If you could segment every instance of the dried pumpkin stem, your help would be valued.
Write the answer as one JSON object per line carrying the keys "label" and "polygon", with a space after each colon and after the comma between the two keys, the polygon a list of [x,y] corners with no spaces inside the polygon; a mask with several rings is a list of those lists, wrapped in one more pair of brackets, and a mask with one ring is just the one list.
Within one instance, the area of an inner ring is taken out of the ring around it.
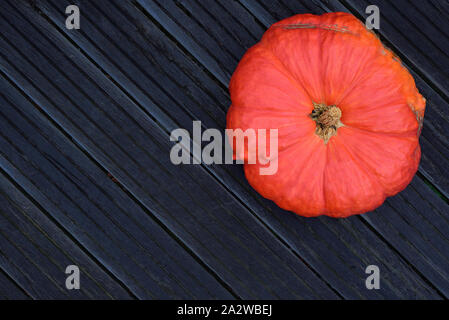
{"label": "dried pumpkin stem", "polygon": [[335,105],[327,105],[323,103],[317,103],[313,102],[314,108],[310,116],[316,123],[316,129],[315,133],[324,140],[326,145],[331,137],[337,134],[337,129],[344,125],[340,120],[342,114],[340,109]]}

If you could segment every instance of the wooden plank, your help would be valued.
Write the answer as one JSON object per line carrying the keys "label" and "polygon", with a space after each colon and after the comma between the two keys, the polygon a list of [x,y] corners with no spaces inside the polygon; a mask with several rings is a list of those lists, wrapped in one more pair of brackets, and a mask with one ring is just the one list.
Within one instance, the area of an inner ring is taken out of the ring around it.
{"label": "wooden plank", "polygon": [[276,20],[271,13],[270,13],[262,6],[260,2],[244,0],[242,0],[238,2],[240,2],[242,6],[246,8],[265,28],[267,28]]}
{"label": "wooden plank", "polygon": [[[250,33],[246,28],[246,20],[251,18],[249,15],[241,16],[244,20],[242,21],[237,17],[232,16],[238,9],[237,3],[232,1],[228,3],[233,5],[233,9],[232,14],[225,9],[227,5],[216,1],[185,1],[178,1],[177,6],[182,9],[183,15],[176,15],[176,19],[187,16],[191,17],[192,21],[196,23],[213,38],[217,39],[217,43],[229,50],[234,58],[239,60],[246,50],[253,45],[256,40],[252,33],[255,32],[261,35],[262,29],[254,23],[248,25],[257,27]],[[220,16],[220,20],[216,20],[216,16]],[[170,8],[163,7],[170,12]]]}
{"label": "wooden plank", "polygon": [[0,268],[0,299],[3,300],[29,300],[30,298],[22,288],[20,288],[6,272]]}
{"label": "wooden plank", "polygon": [[[1,78],[0,84],[2,109],[0,111],[0,122],[4,130],[0,137],[1,153],[0,162],[3,169],[21,185],[57,221],[94,255],[139,298],[227,298],[231,297],[228,292],[145,212],[102,171],[42,116],[37,109]],[[41,283],[36,283],[42,293],[54,298],[60,291],[46,291],[46,286]],[[9,256],[17,257],[14,250]]]}
{"label": "wooden plank", "polygon": [[[243,206],[231,196],[225,188],[210,177],[201,166],[175,166],[170,162],[169,153],[171,146],[168,135],[140,108],[45,20],[26,4],[2,2],[1,6],[9,16],[2,15],[5,29],[0,33],[2,52],[0,64],[3,72],[28,94],[44,113],[49,116],[104,168],[128,189],[137,200],[187,245],[208,266],[242,298],[337,298],[336,294]],[[84,176],[80,173],[73,182],[68,180],[53,163],[31,148],[29,158],[40,160],[33,167],[19,158],[13,158],[10,162],[25,168],[29,179],[38,179],[46,197],[62,198],[69,203],[64,206],[72,207],[70,201],[73,196],[84,205],[91,206],[91,196],[99,192],[82,193],[79,186],[72,184],[80,180],[87,184],[86,179],[99,180],[102,176],[91,167]],[[148,281],[134,265],[133,261],[129,261],[128,272],[139,279],[138,283],[149,286]],[[95,216],[102,225],[110,222],[100,219],[98,211],[114,205],[105,201],[95,208],[89,208],[89,215]],[[150,223],[135,209],[127,209],[128,214],[136,214],[135,220],[141,222],[140,227],[144,228]],[[58,160],[57,165],[70,168],[62,172],[73,174],[79,171],[65,160]],[[16,171],[10,174],[28,189],[29,185]],[[122,205],[123,195],[114,195],[109,198]],[[140,249],[135,248],[130,258],[141,259]],[[59,189],[52,188],[43,178],[52,179],[55,174],[53,183],[58,185]],[[133,225],[130,221],[116,222],[125,229]],[[179,263],[168,261],[164,264],[168,268],[179,267]],[[192,290],[202,290],[199,283],[186,286]],[[98,241],[102,235],[99,229],[92,233]],[[182,253],[178,253],[182,266],[186,266]],[[33,47],[33,54],[29,59],[25,53]],[[133,229],[130,233],[139,238],[139,231]],[[76,160],[76,164],[87,165],[85,160]],[[14,65],[7,60],[11,56],[15,57]],[[202,283],[208,280],[207,275],[201,275]],[[155,296],[164,296],[163,292],[157,292]],[[141,265],[147,265],[150,261],[142,261]],[[80,211],[76,220],[83,218]],[[165,255],[159,254],[160,259],[166,259]],[[18,133],[14,140],[22,139]],[[46,157],[55,152],[45,152]],[[118,241],[127,244],[132,241]],[[142,246],[150,245],[141,241]]]}
{"label": "wooden plank", "polygon": [[[248,187],[241,170],[238,166],[212,166],[210,172],[216,177],[265,223],[289,246],[345,297],[353,298],[370,297],[439,297],[427,288],[408,266],[358,219],[352,219],[348,222],[325,219],[304,219],[282,211],[270,202],[262,199]],[[194,79],[193,83],[197,86],[196,92],[198,100],[219,92],[220,98],[207,108],[215,108],[214,114],[222,114],[222,108],[226,108],[229,102],[220,89],[225,83],[214,83],[201,68],[190,61],[186,55],[158,31],[139,9],[121,2],[118,6],[114,3],[100,11],[90,3],[82,3],[85,11],[83,33],[74,33],[64,30],[63,21],[59,17],[60,10],[45,3],[38,3],[39,8],[74,41],[99,64],[105,67],[106,72],[120,83],[137,100],[140,92],[126,85],[130,82],[139,82],[146,85],[153,80],[149,77],[123,71],[125,55],[117,56],[122,52],[128,52],[140,58],[128,63],[138,65],[136,69],[145,69],[158,73],[158,78],[163,84],[174,79]],[[371,263],[377,264],[388,272],[388,282],[382,292],[368,291],[364,286],[364,267]],[[180,98],[181,106],[170,104],[170,113],[175,114],[188,110],[193,113],[191,119],[202,119],[193,102],[187,99]],[[211,1],[202,7],[203,13],[211,15],[219,12],[219,5]],[[261,26],[252,18],[247,17],[248,29],[261,33]],[[208,127],[224,128],[224,117],[216,118],[216,122],[206,121]],[[241,25],[240,42],[248,41],[257,35],[249,35]],[[227,30],[229,20],[220,24],[229,37],[239,29]],[[117,42],[100,35],[97,30],[108,30]],[[199,4],[183,2],[182,4],[193,13]],[[189,91],[191,87],[185,88],[180,85],[178,89],[169,93],[176,97],[179,91]],[[239,6],[240,17],[248,13],[244,7]],[[97,47],[108,48],[107,55],[99,51]],[[100,22],[90,17],[104,15]],[[157,63],[164,66],[160,73]],[[219,16],[214,15],[214,20],[220,20]],[[146,59],[151,54],[152,62]],[[95,35],[95,43],[91,38]],[[185,183],[191,184],[186,178]],[[407,290],[400,288],[405,285]],[[134,26],[138,26],[137,33]]]}
{"label": "wooden plank", "polygon": [[[231,56],[224,45],[220,43],[206,32],[194,21],[179,8],[175,2],[163,2],[166,6],[161,7],[159,2],[153,1],[136,1],[142,6],[158,21],[165,21],[164,26],[170,34],[172,36],[183,44],[189,52],[206,65],[211,72],[222,82],[228,82],[232,71],[229,66],[235,57]],[[229,64],[217,63],[216,56],[219,56]],[[197,44],[205,44],[210,48],[220,48],[217,50],[209,50]],[[189,26],[193,31],[186,29]]]}
{"label": "wooden plank", "polygon": [[[448,203],[432,192],[418,175],[409,187],[398,196],[389,199],[384,206],[376,210],[376,214],[361,216],[403,256],[416,267],[419,272],[428,279],[442,292],[447,296],[448,292],[447,278],[448,262],[445,256],[445,249],[449,243],[447,238],[443,236],[447,231],[448,221],[445,217],[449,211]],[[420,168],[420,172],[437,185],[443,192],[447,192],[447,181],[448,173],[446,156],[447,152],[445,132],[447,132],[447,123],[445,117],[440,110],[449,107],[442,97],[417,75],[413,73],[419,88],[428,99],[428,107],[426,113],[426,119],[421,140],[423,154]],[[280,19],[285,18],[286,7],[289,13],[311,13],[320,14],[329,9],[328,3],[318,2],[318,6],[306,7],[301,3],[292,1],[274,2],[270,1],[269,4],[276,13],[270,12],[262,14],[265,19],[269,15],[276,16]],[[418,197],[424,199],[433,199],[431,207],[414,201]],[[342,11],[346,9],[337,2],[332,2],[331,10]],[[262,2],[257,10],[266,10],[261,7],[266,3]],[[245,1],[250,11],[252,3]],[[285,8],[278,11],[279,7]]]}
{"label": "wooden plank", "polygon": [[[446,26],[448,21],[443,18],[449,18],[449,3],[444,1],[434,0],[430,0],[429,2],[429,6],[426,7],[426,10],[432,10],[427,12],[429,17],[433,17],[433,13],[434,14],[439,16],[438,21],[440,23],[444,23]],[[446,29],[446,33],[447,35],[447,31]]]}
{"label": "wooden plank", "polygon": [[[33,299],[52,299],[56,298],[67,299],[128,299],[133,298],[118,282],[103,270],[89,257],[59,228],[2,174],[0,174],[0,236],[2,240],[1,249],[1,266]],[[80,271],[80,290],[68,290],[65,286],[66,276],[65,271],[68,265],[76,265]],[[13,293],[6,295],[12,297]],[[2,100],[2,108],[5,106]]]}

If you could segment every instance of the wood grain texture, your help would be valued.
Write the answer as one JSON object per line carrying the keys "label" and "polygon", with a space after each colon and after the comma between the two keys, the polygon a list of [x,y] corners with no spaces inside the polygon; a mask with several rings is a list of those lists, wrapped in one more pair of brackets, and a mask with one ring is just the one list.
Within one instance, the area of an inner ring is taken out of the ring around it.
{"label": "wood grain texture", "polygon": [[[375,241],[376,263],[380,260],[382,265],[390,263],[398,268],[404,268],[400,260],[393,258],[394,254],[373,234],[366,236],[361,244],[360,237],[363,233],[351,233],[347,238],[347,242],[340,240],[334,235],[353,229],[365,230],[368,234],[372,233],[360,220],[354,219],[353,225],[349,228],[337,224],[337,229],[329,229],[330,222],[318,221],[315,230],[310,231],[303,226],[299,232],[295,229],[307,220],[294,216],[284,217],[285,213],[266,201],[262,204],[260,198],[253,191],[249,190],[240,170],[236,168],[219,169],[216,165],[211,173],[219,178],[238,198],[243,199],[253,212],[272,228],[291,247],[314,268],[318,268],[320,274],[325,274],[332,286],[337,288],[345,297],[360,297],[363,290],[363,269],[360,260],[368,263],[373,252],[364,252],[371,241]],[[125,5],[113,5],[101,11],[107,16],[96,30],[108,30],[121,39],[118,43],[105,37],[103,41],[93,43],[89,35],[95,33],[95,23],[88,17],[85,35],[66,33],[91,56],[95,57],[98,64],[109,66],[105,71],[124,86],[131,81],[138,81],[144,85],[150,82],[151,78],[123,72],[124,68],[119,66],[123,60],[109,58],[120,52],[133,52],[132,58],[142,56],[132,62],[140,66],[139,70],[148,69],[158,73],[158,79],[163,79],[164,84],[187,76],[200,82],[198,90],[190,95],[203,102],[209,93],[204,87],[211,87],[209,79],[202,74],[201,69],[188,61],[181,50],[157,32],[156,28],[150,28],[146,16],[139,11],[146,6],[142,1],[142,8]],[[239,12],[239,16],[249,20],[240,23],[231,30],[227,27],[232,23],[236,24],[237,18],[229,21],[231,15],[225,15],[226,20],[222,21],[222,15],[217,14],[225,9],[223,4],[210,1],[204,4],[189,1],[176,3],[180,12],[191,12],[182,19],[194,19],[196,15],[200,14],[195,22],[206,30],[208,25],[207,21],[213,21],[221,27],[213,31],[216,39],[225,39],[235,42],[235,46],[253,41],[263,33],[263,28],[249,13],[244,7],[234,2],[233,12]],[[193,119],[204,119],[195,102],[180,98],[181,106],[171,104],[170,115],[189,111],[193,113],[190,123],[179,121],[178,124],[188,127]],[[200,107],[212,109],[212,114],[220,114],[229,104],[229,100],[220,100],[213,105],[201,103]],[[388,297],[401,296],[400,292],[394,289],[395,284],[390,283],[385,291],[380,295],[375,292],[367,292],[362,294]],[[170,63],[170,67],[159,72],[160,67],[148,59],[149,55],[157,57],[159,63],[163,62],[164,56]],[[42,5],[42,10],[57,24],[57,11],[54,7]],[[329,243],[333,243],[331,254],[327,252],[329,256],[336,255],[332,263],[327,262],[313,251],[319,251],[325,256]],[[208,127],[224,127],[224,117],[220,117],[215,123],[209,120],[204,121]],[[186,88],[181,86],[177,90],[169,92],[171,96],[182,95],[178,91],[189,91],[190,87]],[[85,8],[96,15],[101,13],[89,3],[85,3]],[[139,91],[127,87],[128,92],[138,99]],[[107,55],[98,51],[97,46],[109,49]],[[317,232],[320,240],[312,243],[310,239]],[[393,281],[402,282],[404,278],[391,275]],[[123,23],[116,27],[125,16],[130,23]],[[219,92],[223,84],[218,83],[214,92]],[[344,262],[337,273],[333,267]],[[139,26],[140,35],[135,33],[134,25]],[[150,45],[154,45],[160,52],[152,51]],[[209,14],[209,20],[199,19]],[[354,268],[360,268],[358,273],[354,273]],[[243,53],[246,48],[242,47],[239,54]],[[234,65],[238,62],[238,58],[234,57]],[[256,34],[249,34],[247,30],[251,30]],[[412,297],[413,288],[408,294]],[[114,60],[117,66],[111,65]],[[387,267],[390,271],[396,268]],[[294,228],[289,227],[293,222]],[[412,288],[418,284],[411,284]],[[187,63],[189,68],[184,67]]]}
{"label": "wood grain texture", "polygon": [[0,267],[0,299],[3,300],[29,300],[30,298],[22,288],[3,270]]}
{"label": "wood grain texture", "polygon": [[[306,219],[284,211],[251,190],[239,165],[175,166],[169,160],[171,130],[179,127],[191,130],[192,120],[201,120],[204,128],[225,129],[225,114],[230,103],[226,86],[243,52],[256,43],[270,23],[297,13],[322,13],[328,10],[359,10],[364,4],[357,1],[211,1],[184,0],[168,1],[134,0],[101,2],[84,0],[0,2],[0,167],[3,171],[5,202],[12,208],[34,201],[21,210],[12,209],[0,217],[0,268],[0,298],[6,287],[15,290],[11,297],[64,297],[55,276],[66,261],[63,252],[76,252],[93,272],[98,272],[84,292],[76,293],[90,298],[115,293],[114,286],[119,288],[115,297],[160,298],[255,298],[440,299],[449,297],[448,222],[449,205],[446,200],[449,188],[447,169],[448,147],[447,99],[444,88],[444,76],[434,75],[431,62],[420,63],[426,57],[395,38],[395,28],[388,29],[389,38],[413,64],[413,71],[418,86],[428,100],[422,143],[423,157],[419,174],[405,191],[388,201],[375,212],[342,220],[324,218]],[[68,4],[79,4],[82,18],[81,30],[66,30],[64,10]],[[364,268],[372,263],[381,268],[381,290],[366,290]],[[29,283],[15,265],[33,257],[37,262],[27,268],[40,276],[35,283]],[[65,230],[56,240],[61,252],[50,250],[57,228]],[[444,11],[447,6],[431,1],[428,12]],[[399,15],[393,5],[386,4],[390,14]],[[442,193],[441,197],[429,188],[429,181]],[[102,292],[94,282],[111,286]],[[437,32],[430,23],[422,32]],[[405,15],[408,19],[416,13],[409,8]],[[35,225],[41,226],[49,236],[45,237]],[[11,192],[23,201],[11,201]],[[49,280],[49,292],[41,292]],[[21,221],[28,223],[28,227],[18,228]],[[39,255],[40,249],[52,254]]]}
{"label": "wood grain texture", "polygon": [[32,105],[2,78],[0,84],[2,95],[2,109],[0,113],[0,122],[5,130],[0,138],[2,156],[1,161],[2,168],[12,177],[44,208],[51,213],[52,217],[104,264],[106,268],[118,278],[139,298],[163,297],[172,298],[198,298],[212,297],[229,298],[230,294],[220,285],[140,207],[112,181],[108,175],[97,167],[65,137],[40,114],[39,110]]}
{"label": "wood grain texture", "polygon": [[[206,264],[241,297],[266,298],[336,298],[335,293],[300,260],[259,222],[244,206],[229,195],[225,188],[212,179],[200,166],[173,166],[168,156],[171,145],[168,135],[158,125],[70,43],[30,7],[19,5],[21,10],[6,4],[11,13],[5,25],[11,41],[7,43],[2,33],[3,44],[9,53],[3,57],[4,72],[29,94],[30,98],[82,147],[128,189],[139,202],[186,244]],[[133,264],[132,258],[140,259],[140,251],[136,248],[133,255],[128,257],[130,266],[127,270],[145,290],[150,285],[144,273]],[[93,214],[111,204],[106,201],[96,208],[84,208],[84,213]],[[78,191],[73,195],[89,205],[89,201],[94,201]],[[74,187],[64,183],[57,186],[67,193],[74,192]],[[5,56],[18,56],[14,65],[21,65],[19,70],[8,62]],[[28,58],[22,49],[30,46],[34,47],[32,59]],[[143,217],[135,216],[144,229],[148,223]],[[175,268],[180,264],[166,261],[166,268]],[[186,286],[192,290],[201,290],[200,284]],[[131,222],[116,223],[125,228],[132,226]],[[109,199],[121,204],[122,200],[115,195]],[[105,239],[100,243],[111,246],[110,239]],[[165,296],[164,292],[158,290],[153,296]],[[140,266],[148,266],[149,260],[140,262]],[[42,160],[36,163],[36,170],[41,170],[38,163],[46,163]],[[146,254],[154,253],[155,249],[150,248]],[[95,230],[95,239],[102,234]],[[27,25],[26,20],[33,21],[33,25]],[[90,178],[92,173],[88,172],[85,178]],[[182,290],[173,285],[172,290]],[[85,164],[85,160],[75,162]],[[167,259],[163,254],[159,259]],[[76,170],[72,167],[67,173]],[[182,261],[188,258],[178,257]]]}
{"label": "wood grain texture", "polygon": [[[59,228],[38,208],[24,196],[22,192],[7,179],[4,174],[0,174],[0,237],[1,241],[0,256],[0,267],[7,271],[12,279],[25,290],[27,295],[35,299],[128,299],[132,297],[118,282],[104,271],[89,257]],[[65,283],[67,275],[65,271],[68,265],[76,265],[79,269],[81,274],[80,279],[81,286],[80,290],[66,290]],[[1,100],[3,109],[6,104]],[[16,295],[14,289],[10,294]]]}

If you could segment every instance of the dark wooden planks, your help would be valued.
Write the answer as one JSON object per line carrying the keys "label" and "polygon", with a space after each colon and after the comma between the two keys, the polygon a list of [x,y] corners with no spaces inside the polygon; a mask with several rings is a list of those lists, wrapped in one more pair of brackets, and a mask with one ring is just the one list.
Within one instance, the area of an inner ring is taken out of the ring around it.
{"label": "dark wooden planks", "polygon": [[[160,6],[160,3],[153,1],[136,1],[142,6],[158,21],[165,21],[164,26],[170,34],[184,45],[189,52],[203,62],[208,68],[220,81],[227,82],[230,78],[232,70],[229,66],[234,58],[225,45],[215,38],[210,35],[201,28],[198,23],[185,14],[175,1],[163,2],[166,6]],[[217,62],[216,56],[219,56],[224,63]],[[199,43],[208,45],[209,49],[198,45]],[[210,48],[219,48],[213,50]]]}
{"label": "dark wooden planks", "polygon": [[399,195],[388,200],[383,210],[377,210],[377,214],[365,217],[371,224],[409,261],[430,281],[447,296],[447,286],[446,282],[449,275],[448,245],[449,241],[449,221],[447,205],[418,178],[415,178],[409,187]]}
{"label": "dark wooden planks", "polygon": [[[182,1],[176,1],[178,7],[182,10],[184,14],[176,15],[176,19],[182,18],[191,17],[192,23],[198,23],[200,29],[214,38],[221,47],[225,47],[232,55],[234,59],[239,59],[249,47],[251,47],[257,39],[251,34],[254,32],[258,34],[262,32],[261,28],[255,24],[244,23],[251,19],[249,15],[244,15],[244,11],[239,8],[238,3],[234,1],[221,2],[217,1]],[[250,33],[245,26],[254,27]],[[232,16],[238,12],[243,14],[239,17]],[[169,7],[163,6],[164,9],[171,12]],[[227,6],[231,6],[231,13],[226,8]],[[209,44],[203,43],[205,46],[209,47]],[[220,20],[215,19],[220,15]],[[217,44],[210,44],[212,47]],[[223,32],[224,29],[228,32]]]}
{"label": "dark wooden planks", "polygon": [[0,299],[3,300],[26,300],[30,299],[29,294],[28,296],[24,290],[18,286],[15,282],[5,271],[0,268]]}
{"label": "dark wooden planks", "polygon": [[139,298],[230,298],[229,293],[217,282],[143,210],[118,187],[109,177],[62,135],[28,102],[2,79],[0,85],[2,89],[2,108],[0,118],[3,130],[0,139],[2,154],[1,164],[4,170],[19,183],[69,232],[96,257]]}
{"label": "dark wooden planks", "polygon": [[[324,248],[334,248],[335,252],[341,253],[339,251],[341,248],[333,243],[334,238],[341,241],[341,243],[346,243],[350,244],[355,241],[355,242],[359,241],[353,230],[358,228],[361,224],[357,221],[355,225],[350,224],[349,227],[347,224],[343,224],[343,228],[345,225],[350,232],[351,233],[342,240],[338,239],[341,233],[342,228],[339,224],[337,227],[334,227],[333,222],[327,225],[326,224],[327,228],[323,228],[323,226],[320,222],[313,226],[313,231],[318,230],[318,239],[321,240],[320,237],[324,237],[327,239],[332,239],[330,244],[325,242],[324,241],[324,245],[321,241],[316,241],[316,246],[320,248],[323,256],[328,252]],[[381,295],[385,297],[392,296],[413,296],[413,293],[416,297],[416,288],[419,288],[420,284],[408,284],[404,285],[407,289],[412,288],[411,292],[406,292],[408,293],[401,292],[400,286],[397,285],[403,280],[398,277],[399,271],[397,274],[389,273],[392,280],[398,282],[388,286],[387,291],[382,292]],[[337,278],[342,274],[346,275],[349,273],[345,266],[337,263],[340,261],[344,261],[347,256],[351,256],[346,252],[340,255],[343,257],[338,260],[338,255],[332,263],[324,261],[325,262],[320,262],[322,265],[327,266],[329,270],[333,267],[337,266],[339,268],[338,271],[334,271],[336,275],[328,276],[332,279]],[[358,277],[357,279],[355,277],[351,278],[352,280],[356,279],[358,283],[356,284],[360,286],[355,289],[362,292],[364,290],[363,285],[363,280],[364,276],[363,272],[363,268],[360,267],[360,260],[357,259],[359,252],[355,250],[353,261],[359,265],[354,264],[355,268],[359,268],[357,273]],[[358,292],[353,292],[351,287],[350,289],[346,288],[344,282],[348,280],[344,278],[339,280],[340,283],[336,283],[341,289],[345,296],[357,296]],[[314,246],[309,247],[310,243],[307,243],[308,247],[304,247],[310,251],[308,259],[314,259],[309,256],[313,257],[317,255],[316,250]],[[358,244],[354,244],[356,248],[360,248],[369,249],[371,254],[373,254],[372,248],[370,248],[371,241],[370,240],[366,242],[365,241],[364,246],[359,246]],[[398,270],[400,270],[403,268],[401,260],[396,258],[392,253],[392,258],[395,262],[399,261],[399,265]],[[335,235],[334,237],[329,237],[329,230],[334,231]],[[209,14],[213,14],[213,10],[210,8],[205,8],[205,10],[208,9]],[[257,212],[261,217],[265,214],[261,212]],[[381,252],[382,260],[385,256],[384,252]],[[293,240],[287,237],[288,242],[294,242]],[[379,240],[373,239],[374,243],[379,243]],[[429,293],[425,292],[419,294],[425,295],[429,295]],[[349,283],[348,287],[353,286],[353,283]],[[367,230],[366,228],[360,227],[361,230]],[[385,267],[388,271],[389,266],[387,265]],[[295,244],[296,248],[298,248],[299,244]],[[394,265],[393,263],[391,269],[394,269]],[[284,234],[280,235],[285,239]],[[385,268],[382,264],[382,271]],[[63,22],[62,15],[61,16],[61,22]],[[169,104],[170,108],[174,104]],[[365,257],[364,262],[368,262]],[[307,222],[305,226],[309,227]],[[315,262],[317,266],[320,263]],[[231,31],[225,30],[226,33]],[[158,75],[157,79],[161,79]],[[308,235],[313,233],[305,233]],[[294,228],[298,227],[296,224]],[[186,109],[189,110],[190,106]],[[145,79],[143,76],[141,79]],[[182,99],[178,100],[182,102]],[[280,214],[286,214],[281,212]],[[380,247],[382,244],[380,241]],[[279,214],[278,212],[274,214]],[[328,270],[327,272],[331,274]],[[328,275],[326,273],[326,278]],[[221,25],[225,25],[224,23]],[[366,238],[369,239],[369,237]]]}
{"label": "dark wooden planks", "polygon": [[[241,297],[266,298],[337,298],[334,293],[275,237],[219,184],[214,180],[199,166],[174,166],[169,162],[170,137],[154,123],[149,116],[132,101],[87,59],[36,12],[26,5],[17,4],[21,10],[16,9],[8,4],[2,4],[12,18],[4,20],[10,25],[1,35],[2,59],[0,64],[4,73],[16,83],[65,131],[71,135],[82,149],[89,152],[98,163],[112,173],[138,200],[177,235]],[[138,271],[130,268],[129,273],[139,278],[144,286],[149,282]],[[28,48],[33,48],[33,59],[28,59],[24,52]],[[180,264],[167,261],[167,268],[173,268]],[[201,290],[200,284],[187,286],[193,290]],[[110,196],[120,204],[123,200],[118,195]],[[87,202],[92,200],[85,194],[78,197]],[[11,64],[6,57],[15,56],[15,63]],[[125,222],[119,224],[127,228],[132,222]],[[23,13],[31,23],[24,23]],[[36,162],[34,171],[41,170]],[[179,254],[181,261],[188,259]],[[86,176],[91,178],[92,172],[87,172]],[[33,159],[39,156],[33,152]],[[67,172],[75,172],[74,167]],[[136,216],[139,221],[145,218]],[[135,254],[141,257],[138,249]],[[143,227],[149,222],[143,221]],[[41,159],[42,164],[49,165]]]}
{"label": "dark wooden planks", "polygon": [[[0,251],[1,261],[0,265],[23,290],[34,299],[52,299],[56,298],[65,299],[128,299],[132,297],[118,282],[104,271],[94,262],[59,228],[38,208],[17,189],[4,175],[0,173],[0,230],[1,246]],[[65,270],[68,265],[76,265],[80,271],[80,290],[68,290],[65,286],[66,277]],[[16,294],[14,290],[6,295],[11,298]],[[6,104],[2,100],[2,109]]]}
{"label": "dark wooden planks", "polygon": [[[325,279],[345,297],[438,297],[426,289],[417,289],[425,286],[403,262],[359,220],[355,219],[348,223],[326,219],[307,220],[283,212],[267,201],[262,200],[249,189],[239,167],[229,167],[227,171],[215,166],[211,173],[220,179],[234,193],[243,200],[247,206],[271,228],[298,254],[308,262]],[[137,101],[140,92],[126,84],[132,81],[148,86],[151,82],[151,77],[139,74],[122,72],[125,68],[119,66],[128,63],[122,59],[111,59],[121,52],[128,52],[140,58],[130,62],[138,65],[140,69],[147,69],[158,73],[158,79],[162,82],[188,78],[194,79],[199,100],[219,92],[221,98],[212,105],[201,105],[200,108],[211,108],[213,114],[223,114],[221,110],[229,104],[227,97],[223,97],[221,87],[226,83],[216,84],[178,48],[170,41],[161,36],[137,7],[114,3],[101,11],[90,3],[82,2],[86,13],[83,31],[79,33],[68,32],[62,28],[81,48],[99,64],[106,67],[108,74],[118,81]],[[235,12],[245,19],[238,27],[227,28],[232,18],[225,14],[226,20],[219,23],[221,28],[214,31],[216,38],[229,38],[237,44],[252,41],[262,33],[262,27],[243,6],[233,2]],[[388,270],[387,284],[382,293],[365,290],[364,285],[364,267],[371,263],[376,263]],[[193,2],[182,2],[177,5],[183,13],[189,10],[194,20],[195,7],[219,22],[222,16],[217,14],[223,9],[223,4],[208,1],[205,5]],[[186,99],[181,96],[177,105],[170,104],[170,114],[177,115],[181,112],[193,112],[192,119],[202,119],[201,112],[191,99]],[[39,8],[52,19],[55,24],[62,26],[63,22],[59,17],[58,11],[54,6],[38,3]],[[92,41],[92,35],[99,34],[100,30],[107,30],[121,41],[113,41],[105,36],[95,37],[96,42]],[[216,117],[216,123],[206,119],[206,125],[220,128],[224,127],[224,118]],[[191,87],[185,88],[179,85],[178,90],[169,92],[172,98],[184,94],[180,91],[189,92]],[[104,14],[105,18],[98,22],[90,17]],[[175,121],[185,126],[184,118],[176,117]],[[108,48],[107,54],[101,53],[97,47]],[[196,21],[196,25],[205,28],[209,25]],[[160,68],[151,59],[165,66],[159,73]],[[401,273],[409,274],[412,280],[407,280]],[[405,283],[409,291],[399,289]],[[164,105],[150,106],[161,109]],[[127,21],[120,23],[125,16]],[[235,57],[234,65],[239,61]],[[341,233],[346,234],[341,240]],[[137,33],[134,26],[138,26]]]}

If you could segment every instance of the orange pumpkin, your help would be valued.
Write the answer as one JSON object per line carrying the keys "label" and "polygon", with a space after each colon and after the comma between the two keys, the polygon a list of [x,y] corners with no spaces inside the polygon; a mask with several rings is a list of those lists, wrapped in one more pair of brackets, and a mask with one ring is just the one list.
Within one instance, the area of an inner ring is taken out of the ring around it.
{"label": "orange pumpkin", "polygon": [[[271,199],[282,208],[304,216],[328,215],[335,217],[343,217],[370,211],[381,205],[387,196],[391,196],[406,188],[417,170],[421,154],[419,140],[425,108],[425,100],[418,91],[413,78],[394,53],[383,46],[379,39],[351,14],[338,12],[320,15],[302,14],[285,19],[271,26],[262,37],[261,41],[248,50],[240,62],[230,81],[230,92],[232,103],[227,115],[227,129],[278,129],[278,171],[272,175],[261,175],[259,170],[263,163],[244,164],[245,175],[251,186],[266,198]],[[234,150],[235,154],[247,157],[247,150]]]}

